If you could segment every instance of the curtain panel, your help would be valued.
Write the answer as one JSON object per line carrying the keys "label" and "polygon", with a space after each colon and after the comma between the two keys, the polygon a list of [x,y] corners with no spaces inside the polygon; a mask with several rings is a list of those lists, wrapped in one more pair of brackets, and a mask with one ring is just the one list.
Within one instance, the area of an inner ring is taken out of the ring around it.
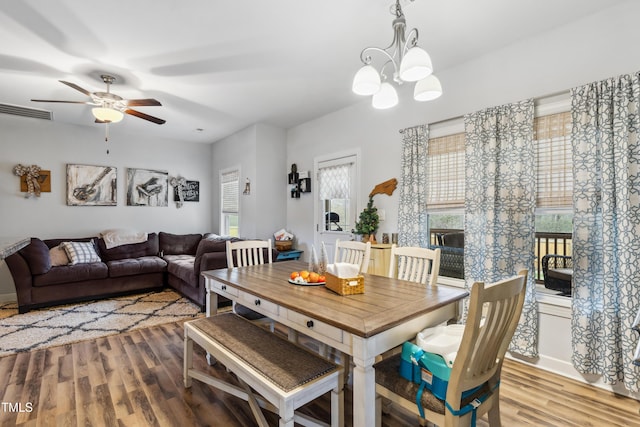
{"label": "curtain panel", "polygon": [[572,135],[574,186],[573,256],[574,260],[572,320],[573,365],[581,373],[600,374],[605,383],[614,384],[622,382],[629,391],[640,392],[640,369],[632,364],[638,338],[632,329],[634,319],[640,307],[640,181],[640,148],[638,139],[640,98],[640,72],[589,84],[571,90],[573,128]]}
{"label": "curtain panel", "polygon": [[426,177],[428,138],[428,127],[423,125],[402,129],[402,147],[400,189],[400,195],[398,217],[398,245],[406,246],[429,247],[429,237],[427,224],[426,201]]}
{"label": "curtain panel", "polygon": [[535,149],[533,138],[534,104],[532,99],[521,102],[487,109],[465,116],[466,147],[465,152],[465,249],[464,253],[465,287],[469,290],[474,281],[492,282],[512,276],[520,270],[525,269],[529,270],[525,301],[522,314],[509,350],[530,357],[538,357],[538,314],[534,273],[535,215],[536,192]]}

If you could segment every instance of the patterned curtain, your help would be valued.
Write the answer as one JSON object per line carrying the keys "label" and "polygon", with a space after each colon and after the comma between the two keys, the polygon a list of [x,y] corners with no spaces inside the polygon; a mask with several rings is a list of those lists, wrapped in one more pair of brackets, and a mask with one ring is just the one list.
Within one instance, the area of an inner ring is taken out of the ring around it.
{"label": "patterned curtain", "polygon": [[427,224],[426,201],[426,173],[428,138],[428,127],[424,125],[402,129],[402,157],[401,161],[402,173],[400,181],[400,196],[398,218],[398,246],[406,246],[429,247],[429,238]]}
{"label": "patterned curtain", "polygon": [[640,392],[640,371],[632,363],[637,337],[632,330],[633,321],[640,306],[640,143],[638,136],[640,125],[640,72],[578,87],[571,91],[573,128],[572,137],[574,169],[574,194],[573,255],[574,259],[572,325],[573,365],[582,373],[601,374],[603,382],[613,384],[623,382],[629,391]]}
{"label": "patterned curtain", "polygon": [[465,156],[466,173],[465,180],[465,249],[464,253],[465,285],[469,290],[474,281],[494,282],[513,275],[521,269],[528,269],[529,273],[523,313],[511,344],[511,351],[530,357],[537,357],[538,318],[534,272],[536,172],[535,151],[533,137],[534,100],[528,100],[519,103],[497,107],[466,115],[465,120],[466,145]]}

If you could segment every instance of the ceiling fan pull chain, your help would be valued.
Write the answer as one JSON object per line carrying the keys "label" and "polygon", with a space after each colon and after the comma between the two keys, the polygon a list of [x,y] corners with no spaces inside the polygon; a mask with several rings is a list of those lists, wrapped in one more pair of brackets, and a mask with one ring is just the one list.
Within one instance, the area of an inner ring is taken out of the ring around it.
{"label": "ceiling fan pull chain", "polygon": [[[108,123],[105,123],[105,143],[108,143],[108,132],[109,126],[108,128]],[[109,150],[107,147],[106,154],[109,154]]]}

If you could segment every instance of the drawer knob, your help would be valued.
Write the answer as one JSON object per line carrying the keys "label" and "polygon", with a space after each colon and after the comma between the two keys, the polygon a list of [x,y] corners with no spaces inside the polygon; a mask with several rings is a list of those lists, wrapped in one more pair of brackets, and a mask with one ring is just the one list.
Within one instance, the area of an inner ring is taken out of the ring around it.
{"label": "drawer knob", "polygon": [[257,298],[254,302],[255,305],[258,306],[260,305],[261,301],[258,299]]}
{"label": "drawer knob", "polygon": [[226,285],[222,285],[221,288],[223,291],[226,291],[227,288]]}
{"label": "drawer knob", "polygon": [[312,328],[314,325],[314,324],[313,320],[308,320],[306,324],[308,328]]}

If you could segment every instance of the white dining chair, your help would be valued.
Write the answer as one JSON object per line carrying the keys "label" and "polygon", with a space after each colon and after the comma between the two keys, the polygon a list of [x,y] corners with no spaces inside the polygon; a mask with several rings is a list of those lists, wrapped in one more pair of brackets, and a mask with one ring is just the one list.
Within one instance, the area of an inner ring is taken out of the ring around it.
{"label": "white dining chair", "polygon": [[342,241],[338,238],[335,243],[335,248],[334,263],[340,263],[338,262],[356,264],[360,266],[360,273],[366,273],[370,262],[371,246],[371,242]]}
{"label": "white dining chair", "polygon": [[438,276],[440,267],[441,251],[439,248],[434,250],[420,247],[399,247],[396,245],[392,245],[390,259],[388,277],[420,283],[425,285],[436,286]]}

